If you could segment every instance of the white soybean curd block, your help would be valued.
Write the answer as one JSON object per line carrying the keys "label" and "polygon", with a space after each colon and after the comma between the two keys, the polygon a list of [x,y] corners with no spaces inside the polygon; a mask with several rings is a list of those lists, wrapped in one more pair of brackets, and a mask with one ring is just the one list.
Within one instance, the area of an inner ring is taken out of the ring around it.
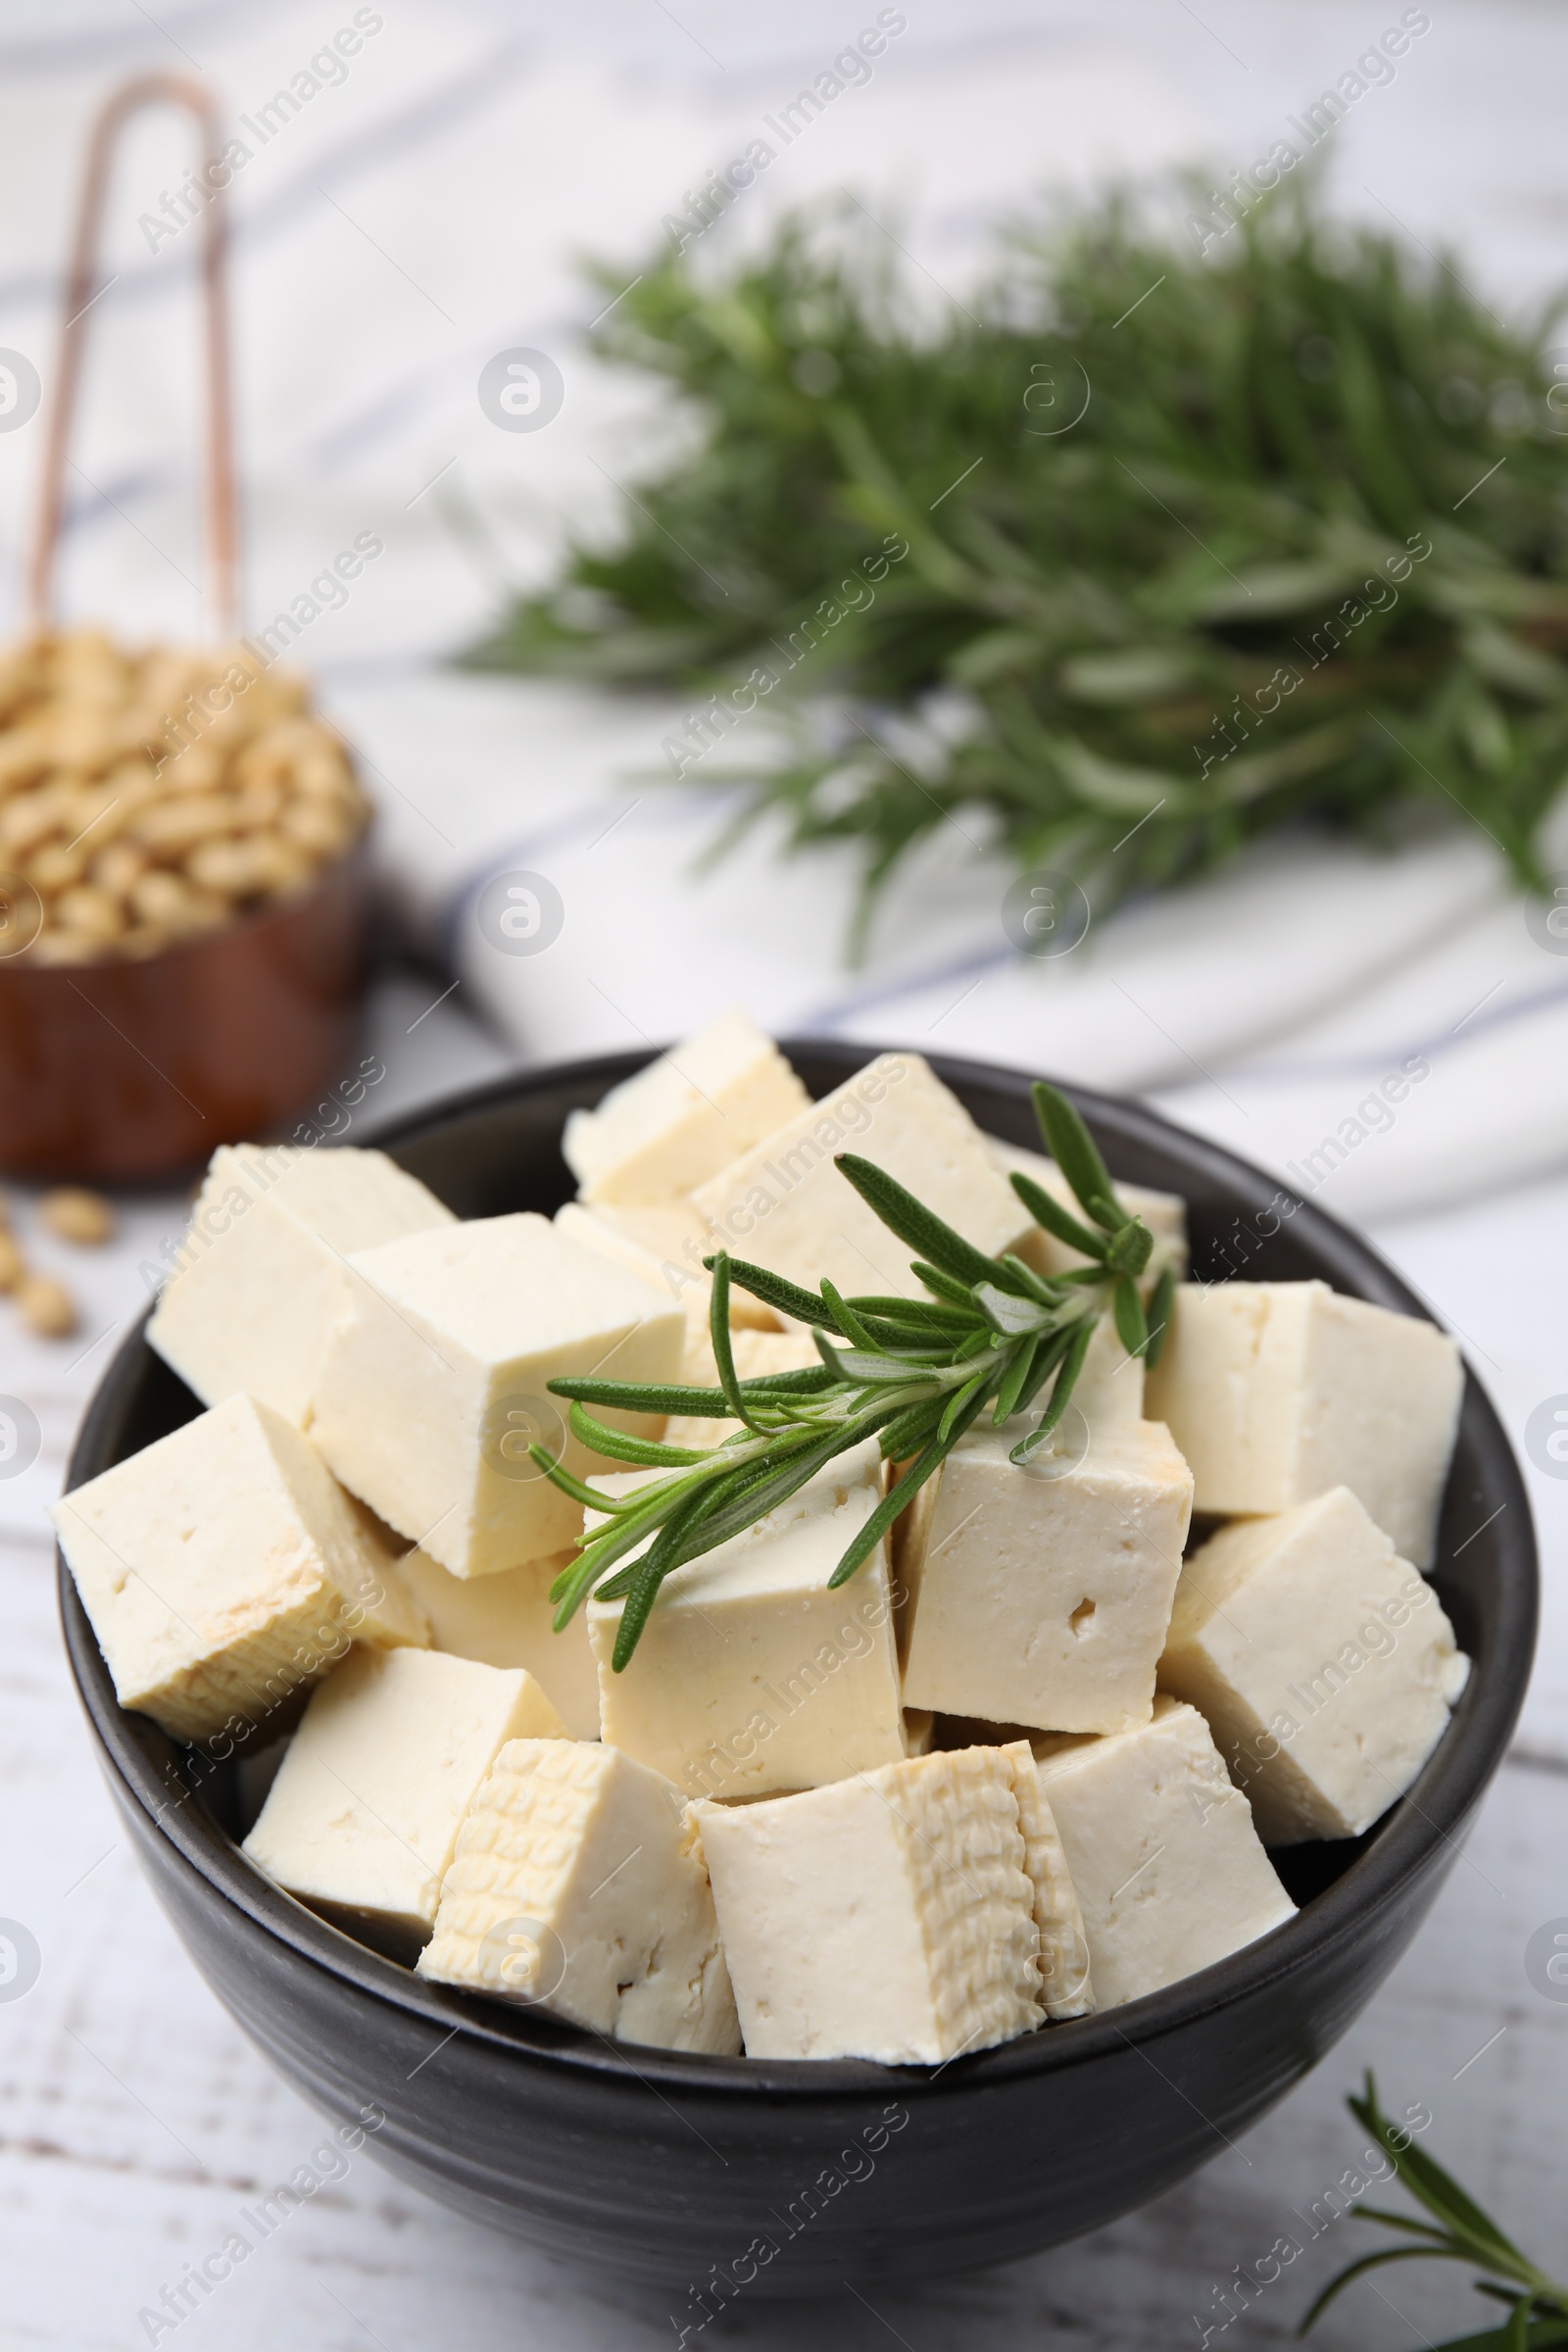
{"label": "white soybean curd block", "polygon": [[608,1093],[593,1111],[572,1111],[565,1124],[562,1151],[585,1200],[614,1203],[648,1203],[685,1195],[783,1124],[808,1102],[807,1091],[777,1048],[742,1011],[732,1009]]}
{"label": "white soybean curd block", "polygon": [[1261,1838],[1270,1845],[1359,1836],[1406,1790],[1437,1743],[1470,1668],[1430,1587],[1394,1547],[1348,1487],[1278,1516],[1243,1521],[1222,1530],[1184,1566],[1160,1675],[1161,1687],[1200,1708],[1238,1785],[1247,1791]]}
{"label": "white soybean curd block", "polygon": [[1197,1510],[1224,1515],[1279,1513],[1342,1484],[1349,1487],[1403,1556],[1422,1569],[1433,1563],[1438,1516],[1460,1408],[1464,1372],[1455,1342],[1432,1324],[1334,1293],[1322,1282],[1266,1284],[1229,1281],[1208,1287],[1180,1286],[1165,1348],[1145,1386],[1149,1411],[1166,1421],[1195,1473]]}
{"label": "white soybean curd block", "polygon": [[271,1408],[244,1396],[230,1398],[62,1498],[51,1516],[122,1706],[148,1714],[175,1739],[213,1739],[237,1716],[254,1723],[341,1659],[351,1641],[373,1644],[424,1644],[429,1633],[386,1550],[307,1440]]}
{"label": "white soybean curd block", "polygon": [[398,1562],[402,1578],[428,1621],[434,1649],[500,1667],[526,1669],[539,1684],[576,1740],[600,1737],[598,1678],[583,1612],[578,1610],[559,1636],[553,1629],[555,1605],[549,1598],[551,1583],[577,1556],[572,1548],[518,1568],[477,1578],[458,1579],[416,1546]]}
{"label": "white soybean curd block", "polygon": [[1099,1738],[1050,1737],[1033,1741],[1042,1788],[1064,1847],[1087,1939],[1095,2000],[1102,2010],[1173,1984],[1256,1939],[1296,1913],[1261,1844],[1246,1798],[1232,1784],[1202,1717],[1195,1709],[1161,1694],[1148,1723],[1135,1730]]}
{"label": "white soybean curd block", "polygon": [[[1187,1263],[1186,1202],[1177,1195],[1114,1181],[1115,1200],[1127,1213],[1139,1215],[1156,1239],[1171,1246],[1179,1272]],[[985,1140],[998,1167],[1009,1178],[1015,1171],[1031,1178],[1081,1224],[1091,1223],[1058,1165],[1044,1154],[989,1137]],[[1084,1254],[1038,1226],[1033,1226],[1017,1253],[1043,1275],[1073,1271],[1088,1262]]]}
{"label": "white soybean curd block", "polygon": [[568,2021],[625,2043],[733,2055],[740,2051],[740,2033],[706,1867],[689,1806],[668,1781],[611,1747],[522,1739],[503,1748],[460,1830],[431,1937],[417,1964],[423,1976],[545,2007]]}
{"label": "white soybean curd block", "polygon": [[933,2064],[1032,2032],[1045,2018],[1036,1888],[1025,1869],[1030,1850],[1019,1811],[1020,1750],[977,1747],[906,1760],[801,1793],[741,1807],[703,1802],[696,1809],[748,2056],[794,2059],[860,2057],[892,2064]]}
{"label": "white soybean curd block", "polygon": [[[581,1509],[533,1467],[524,1441],[537,1429],[567,1469],[580,1474],[600,1460],[565,1433],[566,1407],[548,1398],[548,1381],[568,1372],[634,1381],[668,1382],[678,1370],[687,1326],[679,1307],[634,1276],[562,1238],[542,1215],[520,1213],[452,1225],[353,1255],[350,1284],[316,1392],[313,1436],[345,1485],[453,1574],[470,1578],[510,1569],[564,1548],[580,1532]],[[608,1413],[616,1425],[656,1435],[662,1419]]]}
{"label": "white soybean curd block", "polygon": [[835,1154],[847,1150],[879,1165],[987,1255],[1010,1249],[1034,1227],[968,1113],[918,1054],[883,1054],[823,1102],[808,1106],[695,1192],[696,1204],[710,1222],[717,1246],[808,1287],[830,1278],[845,1295],[890,1293],[909,1297],[927,1296],[909,1268],[913,1252],[885,1227],[833,1163]]}
{"label": "white soybean curd block", "polygon": [[[601,1253],[667,1294],[684,1307],[690,1340],[698,1344],[706,1339],[712,1278],[702,1261],[713,1249],[712,1237],[692,1202],[616,1205],[579,1201],[565,1202],[555,1214],[554,1224],[563,1237]],[[781,1320],[760,1301],[735,1287],[730,1301],[730,1326],[777,1332]]]}
{"label": "white soybean curd block", "polygon": [[394,1943],[423,1938],[435,1920],[443,1876],[452,1858],[460,1825],[503,1745],[515,1738],[566,1740],[565,1726],[531,1676],[431,1651],[373,1652],[356,1649],[313,1696],[242,1850],[288,1892]]}
{"label": "white soybean curd block", "polygon": [[411,1234],[456,1222],[444,1204],[382,1152],[352,1148],[313,1149],[246,1145],[220,1148],[212,1161],[175,1265],[146,1332],[151,1344],[208,1406],[243,1390],[300,1427],[308,1426],[312,1393],[345,1285],[345,1256]]}
{"label": "white soybean curd block", "polygon": [[[623,1603],[589,1601],[589,1635],[597,1661],[603,1740],[659,1771],[691,1796],[747,1797],[807,1788],[906,1756],[886,1541],[837,1592],[826,1589],[832,1571],[882,1496],[881,1469],[873,1441],[830,1463],[776,1511],[665,1579],[630,1662],[617,1674],[611,1664]],[[598,1479],[607,1494],[635,1492],[648,1473]]]}
{"label": "white soybean curd block", "polygon": [[899,1555],[900,1582],[909,1590],[904,1690],[906,1704],[961,1717],[1059,1731],[1115,1733],[1148,1722],[1190,1519],[1194,1484],[1186,1464],[1158,1423],[1118,1423],[1094,1430],[1083,1458],[1055,1457],[1054,1478],[1012,1464],[1007,1454],[1029,1424],[1019,1418],[998,1429],[984,1421],[958,1442],[938,1471],[934,1502],[914,1520]]}

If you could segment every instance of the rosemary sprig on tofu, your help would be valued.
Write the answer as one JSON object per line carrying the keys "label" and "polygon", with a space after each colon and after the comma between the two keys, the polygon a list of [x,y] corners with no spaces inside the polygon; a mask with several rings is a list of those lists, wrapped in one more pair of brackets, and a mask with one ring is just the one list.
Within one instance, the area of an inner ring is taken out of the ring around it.
{"label": "rosemary sprig on tofu", "polygon": [[[1128,1353],[1156,1361],[1172,1300],[1174,1269],[1162,1268],[1146,1304],[1141,1286],[1156,1244],[1147,1225],[1120,1207],[1101,1154],[1078,1113],[1057,1090],[1041,1082],[1032,1091],[1043,1134],[1084,1215],[1076,1217],[1025,1174],[1011,1176],[1013,1191],[1038,1223],[1087,1261],[1079,1269],[1044,1278],[1015,1255],[986,1256],[873,1162],[843,1152],[835,1164],[885,1225],[916,1253],[910,1266],[927,1297],[844,1296],[826,1279],[815,1292],[721,1250],[704,1261],[712,1273],[710,1328],[719,1386],[715,1389],[562,1377],[550,1389],[570,1401],[570,1431],[589,1449],[634,1467],[669,1472],[614,1498],[582,1483],[536,1446],[532,1457],[561,1490],[603,1516],[552,1588],[560,1632],[588,1595],[624,1603],[612,1660],[617,1672],[629,1662],[664,1577],[772,1512],[835,1457],[875,1437],[883,1458],[905,1467],[838,1562],[830,1588],[852,1577],[962,1436],[988,1408],[998,1426],[1044,1407],[1009,1451],[1021,1467],[1048,1448],[1073,1396],[1096,1327],[1107,1311]],[[813,1333],[819,1365],[739,1381],[731,1348],[728,1301],[736,1286]],[[734,1418],[739,1429],[711,1449],[682,1447],[640,1438],[609,1425],[594,1408],[652,1414]]]}

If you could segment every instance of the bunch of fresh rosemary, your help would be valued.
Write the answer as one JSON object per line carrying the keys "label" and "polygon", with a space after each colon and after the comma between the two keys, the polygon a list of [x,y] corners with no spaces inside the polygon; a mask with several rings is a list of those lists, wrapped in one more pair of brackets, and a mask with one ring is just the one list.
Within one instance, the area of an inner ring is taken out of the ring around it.
{"label": "bunch of fresh rosemary", "polygon": [[[867,898],[915,842],[971,806],[1020,863],[1072,869],[1098,900],[1207,870],[1247,841],[1305,813],[1390,837],[1412,800],[1469,812],[1527,882],[1539,880],[1532,845],[1568,757],[1568,414],[1549,346],[1558,306],[1512,327],[1404,232],[1348,231],[1328,221],[1303,172],[1224,233],[1151,230],[1127,199],[1004,236],[994,281],[932,324],[914,318],[884,232],[861,209],[786,224],[760,258],[697,270],[675,255],[650,260],[611,310],[593,341],[605,356],[662,376],[685,402],[696,446],[636,486],[612,553],[579,545],[549,592],[521,600],[472,664],[687,686],[714,699],[684,772],[715,777],[743,680],[764,670],[761,709],[817,715],[790,726],[784,762],[747,781],[748,811],[782,810],[797,842],[842,838],[862,850]],[[864,567],[891,535],[908,549],[872,589]]]}
{"label": "bunch of fresh rosemary", "polygon": [[[1172,1300],[1174,1270],[1158,1270],[1147,1305],[1139,1286],[1155,1245],[1147,1226],[1121,1209],[1100,1152],[1071,1103],[1043,1082],[1033,1090],[1043,1135],[1089,1221],[1081,1223],[1030,1178],[1014,1173],[1010,1182],[1031,1216],[1089,1261],[1079,1270],[1044,1279],[1011,1253],[994,1259],[974,1248],[880,1168],[850,1153],[836,1165],[894,1234],[918,1253],[912,1268],[929,1298],[843,1297],[825,1280],[816,1293],[720,1252],[705,1262],[712,1269],[710,1331],[719,1388],[654,1386],[579,1377],[552,1380],[553,1393],[571,1399],[571,1432],[592,1450],[638,1467],[672,1472],[616,1499],[584,1485],[535,1446],[533,1460],[564,1492],[606,1517],[552,1587],[560,1632],[588,1594],[624,1601],[612,1661],[617,1672],[629,1662],[664,1577],[773,1511],[834,1457],[875,1436],[884,1458],[906,1466],[859,1530],[828,1582],[835,1588],[853,1575],[988,1403],[998,1425],[1027,1411],[1050,1382],[1050,1397],[1038,1421],[1010,1450],[1021,1466],[1048,1445],[1069,1402],[1097,1324],[1108,1307],[1127,1351],[1156,1360]],[[727,1311],[732,1283],[813,1331],[821,1365],[741,1382],[735,1374]],[[595,1417],[592,1404],[654,1414],[734,1417],[740,1430],[712,1450],[685,1448],[629,1436]]]}
{"label": "bunch of fresh rosemary", "polygon": [[1430,2352],[1546,2352],[1546,2348],[1568,2345],[1568,2289],[1548,2277],[1524,2255],[1441,2165],[1412,2145],[1408,2133],[1395,2128],[1379,2108],[1375,2080],[1368,2071],[1363,2097],[1348,2099],[1348,2105],[1392,2160],[1401,2184],[1436,2218],[1433,2225],[1358,2203],[1349,2212],[1405,2234],[1418,2242],[1370,2253],[1345,2267],[1315,2300],[1298,2329],[1304,2335],[1327,2305],[1357,2277],[1393,2262],[1427,2259],[1460,2260],[1489,2275],[1475,2283],[1477,2291],[1508,2307],[1508,2318],[1499,2328],[1449,2339]]}

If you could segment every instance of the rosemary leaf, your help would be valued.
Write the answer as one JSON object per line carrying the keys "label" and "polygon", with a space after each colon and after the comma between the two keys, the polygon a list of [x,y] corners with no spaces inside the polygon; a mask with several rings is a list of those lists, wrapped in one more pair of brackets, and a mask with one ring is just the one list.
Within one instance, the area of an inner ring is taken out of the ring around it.
{"label": "rosemary leaf", "polygon": [[836,1155],[835,1164],[893,1234],[956,1281],[969,1286],[983,1282],[997,1282],[1000,1264],[968,1243],[881,1167],[848,1152]]}
{"label": "rosemary leaf", "polygon": [[1159,1360],[1165,1344],[1174,1301],[1176,1279],[1174,1267],[1167,1265],[1158,1276],[1146,1310],[1150,1336],[1145,1352],[1146,1367],[1152,1371]]}
{"label": "rosemary leaf", "polygon": [[1117,1333],[1130,1357],[1139,1355],[1147,1348],[1149,1334],[1143,1303],[1135,1282],[1128,1275],[1122,1275],[1115,1284],[1112,1296],[1113,1311]]}
{"label": "rosemary leaf", "polygon": [[1083,1366],[1095,1327],[1095,1318],[1089,1316],[1079,1324],[1066,1349],[1054,1385],[1050,1401],[1034,1431],[1010,1449],[1009,1459],[1024,1468],[1056,1428],[1065,1412]]}
{"label": "rosemary leaf", "polygon": [[[729,1259],[729,1274],[732,1284],[748,1292],[792,1321],[838,1330],[832,1311],[823,1298],[768,1270],[738,1259]],[[705,1268],[711,1271],[717,1262],[716,1255],[704,1258]]]}
{"label": "rosemary leaf", "polygon": [[1080,1203],[1097,1224],[1113,1234],[1127,1220],[1115,1203],[1112,1184],[1101,1153],[1079,1113],[1059,1090],[1043,1081],[1036,1081],[1031,1091],[1040,1126],[1048,1148]]}
{"label": "rosemary leaf", "polygon": [[1053,1196],[1026,1174],[1014,1170],[1008,1181],[1022,1203],[1041,1226],[1071,1248],[1094,1259],[1102,1259],[1107,1246],[1103,1232],[1092,1231],[1070,1215]]}
{"label": "rosemary leaf", "polygon": [[713,1259],[710,1306],[710,1335],[715,1362],[729,1414],[750,1428],[758,1429],[761,1426],[754,1418],[739,1383],[734,1364],[729,1316],[730,1261],[727,1253],[720,1250]]}

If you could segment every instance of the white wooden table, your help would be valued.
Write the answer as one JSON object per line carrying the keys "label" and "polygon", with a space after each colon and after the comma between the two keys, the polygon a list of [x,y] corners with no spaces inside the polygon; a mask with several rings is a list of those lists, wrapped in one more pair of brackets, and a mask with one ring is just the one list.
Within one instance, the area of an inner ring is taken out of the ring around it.
{"label": "white wooden table", "polygon": [[[138,2316],[321,2141],[318,2120],[247,2044],[189,1965],[124,1848],[92,1761],[58,1640],[51,1553],[42,1516],[84,1396],[146,1291],[135,1270],[181,1216],[176,1199],[127,1201],[120,1240],[98,1256],[55,1250],[89,1311],[77,1341],[25,1345],[0,1308],[0,1389],[35,1404],[45,1443],[35,1469],[0,1485],[0,1740],[7,1803],[0,1818],[0,1915],[24,1921],[42,1947],[41,1975],[24,1998],[0,2005],[0,2240],[6,2254],[0,2343],[90,2352],[171,2340]],[[1092,2352],[1193,2343],[1224,2315],[1215,2289],[1286,2235],[1304,2245],[1282,2278],[1211,2343],[1284,2345],[1316,2285],[1373,2232],[1345,2222],[1311,2239],[1301,2219],[1363,2144],[1341,2100],[1372,2064],[1391,2107],[1423,2101],[1435,2118],[1427,2142],[1548,2267],[1568,2268],[1561,2219],[1561,2117],[1568,2108],[1568,2011],[1531,1988],[1523,1949],[1536,1927],[1568,1911],[1568,1750],[1554,1704],[1536,1713],[1530,1759],[1508,1764],[1418,1943],[1340,2047],[1271,2117],[1182,2189],[1091,2238],[1006,2270],[879,2298],[874,2312],[851,2292],[811,2310],[739,2301],[711,2332],[746,2345],[963,2352],[1056,2341]],[[549,2352],[636,2352],[673,2342],[672,2296],[614,2283],[508,2244],[392,2181],[362,2152],[174,2331],[195,2352],[419,2351],[450,2342]],[[1564,1383],[1556,1349],[1568,1274],[1532,1275],[1521,1258],[1489,1277],[1510,1235],[1555,1235],[1558,1269],[1568,1263],[1568,1184],[1383,1237],[1430,1297],[1466,1326],[1473,1353],[1516,1432],[1532,1402]],[[503,1058],[452,1009],[418,1020],[441,983],[405,977],[377,992],[374,1044],[390,1067],[377,1112],[488,1074]],[[1322,2326],[1324,2346],[1381,2352],[1487,2322],[1456,2269],[1363,2283]]]}

